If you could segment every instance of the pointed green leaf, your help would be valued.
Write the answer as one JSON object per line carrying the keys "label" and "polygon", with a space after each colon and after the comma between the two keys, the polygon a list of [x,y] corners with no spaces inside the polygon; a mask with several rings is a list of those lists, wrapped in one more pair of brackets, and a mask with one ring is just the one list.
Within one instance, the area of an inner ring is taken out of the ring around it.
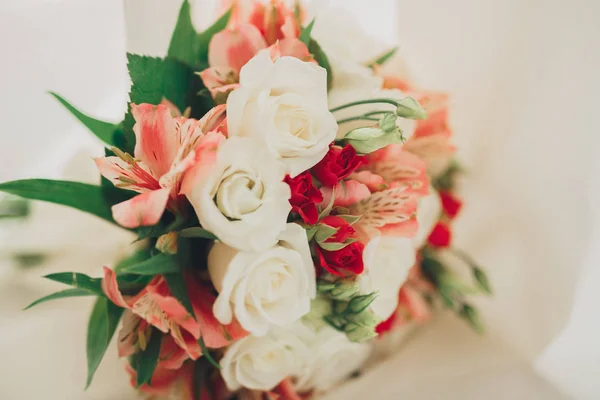
{"label": "pointed green leaf", "polygon": [[333,81],[332,67],[327,56],[320,46],[316,41],[311,39],[310,43],[308,47],[309,51],[313,56],[315,60],[322,67],[327,71],[327,80],[328,88],[331,88]]}
{"label": "pointed green leaf", "polygon": [[327,251],[338,251],[344,248],[350,244],[351,243],[333,243],[319,242],[319,246],[323,249]]}
{"label": "pointed green leaf", "polygon": [[152,376],[157,366],[160,350],[162,338],[162,334],[158,329],[153,329],[146,349],[135,354],[132,359],[133,367],[136,371],[136,387],[139,387],[145,384],[150,384]]}
{"label": "pointed green leaf", "polygon": [[162,253],[157,255],[139,263],[131,265],[127,265],[119,268],[119,274],[154,275],[176,273],[180,271],[180,268],[177,262],[177,258],[173,255]]}
{"label": "pointed green leaf", "polygon": [[198,341],[199,344],[201,348],[203,356],[215,367],[218,369],[221,369],[220,365],[213,358],[205,344],[203,337],[200,337]]}
{"label": "pointed green leaf", "polygon": [[225,29],[231,17],[234,8],[231,8],[217,20],[214,24],[198,35],[198,56],[201,62],[205,62],[208,66],[208,50],[210,41],[215,34]]}
{"label": "pointed green leaf", "polygon": [[42,179],[27,179],[7,182],[0,184],[0,191],[13,194],[22,197],[33,200],[38,200],[71,207],[91,214],[106,220],[110,222],[115,223],[112,217],[111,206],[104,201],[101,187],[77,182]]}
{"label": "pointed green leaf", "polygon": [[466,303],[464,303],[459,311],[459,316],[463,319],[479,334],[483,334],[485,330],[484,326],[480,318],[478,311],[472,306]]}
{"label": "pointed green leaf", "polygon": [[62,273],[56,273],[44,276],[44,278],[57,282],[61,283],[90,292],[92,294],[103,296],[104,294],[101,287],[102,278],[92,278],[82,273],[68,272]]}
{"label": "pointed green leaf", "polygon": [[27,310],[37,305],[48,301],[65,298],[74,297],[78,297],[91,296],[95,294],[90,291],[78,288],[69,288],[71,289],[66,289],[43,297],[35,301],[26,307],[24,310]]}
{"label": "pointed green leaf", "polygon": [[88,323],[87,342],[87,352],[88,374],[87,378],[86,389],[90,386],[94,375],[107,349],[117,327],[119,321],[124,310],[115,305],[104,297],[99,297],[94,306]]}
{"label": "pointed green leaf", "polygon": [[172,295],[181,303],[191,316],[195,319],[195,315],[188,293],[184,278],[182,274],[178,272],[179,273],[172,273],[163,275],[167,283],[167,285]]}
{"label": "pointed green leaf", "polygon": [[184,229],[179,232],[178,233],[180,237],[187,238],[202,238],[214,240],[218,239],[214,234],[202,228],[198,227],[194,227],[190,228]]}
{"label": "pointed green leaf", "polygon": [[198,34],[193,25],[189,1],[185,0],[181,6],[177,22],[171,38],[167,54],[168,56],[176,58],[186,63],[191,66],[194,66],[199,61],[198,54],[197,43]]}
{"label": "pointed green leaf", "polygon": [[382,65],[386,63],[388,61],[394,56],[398,49],[397,47],[394,47],[374,60],[374,61],[368,64],[368,67],[372,68],[376,65]]}
{"label": "pointed green leaf", "polygon": [[118,128],[117,124],[110,123],[99,120],[86,115],[77,109],[59,95],[53,92],[48,92],[54,97],[74,116],[96,136],[100,140],[109,145],[115,145],[114,135]]}
{"label": "pointed green leaf", "polygon": [[314,239],[319,243],[321,243],[328,239],[332,236],[336,234],[338,232],[339,228],[326,225],[319,225],[319,227],[315,234]]}
{"label": "pointed green leaf", "polygon": [[299,40],[303,43],[308,47],[310,45],[311,37],[311,33],[313,29],[316,19],[313,19],[309,24],[309,25],[304,28],[299,37]]}

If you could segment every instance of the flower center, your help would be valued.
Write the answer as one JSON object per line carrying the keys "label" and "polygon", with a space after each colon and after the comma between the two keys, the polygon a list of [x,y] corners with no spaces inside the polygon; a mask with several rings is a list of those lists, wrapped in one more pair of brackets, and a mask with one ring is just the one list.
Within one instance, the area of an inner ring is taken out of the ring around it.
{"label": "flower center", "polygon": [[233,220],[241,220],[243,216],[251,213],[255,211],[262,205],[262,201],[264,194],[264,186],[262,180],[254,174],[250,172],[241,170],[233,170],[230,166],[224,173],[217,190],[215,202],[220,211],[227,217]]}

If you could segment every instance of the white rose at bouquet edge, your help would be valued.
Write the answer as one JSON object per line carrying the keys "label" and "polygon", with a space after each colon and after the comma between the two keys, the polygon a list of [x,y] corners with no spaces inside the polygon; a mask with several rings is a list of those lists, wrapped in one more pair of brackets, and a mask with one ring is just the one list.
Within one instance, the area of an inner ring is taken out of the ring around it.
{"label": "white rose at bouquet edge", "polygon": [[248,62],[240,71],[240,87],[231,92],[227,101],[227,110],[228,132],[231,137],[238,136],[259,138],[275,158],[280,159],[286,166],[288,173],[293,177],[317,164],[326,155],[330,144],[335,138],[338,126],[334,117],[329,111],[327,101],[327,71],[320,66],[291,57],[282,57],[273,62],[267,50],[263,50]]}
{"label": "white rose at bouquet edge", "polygon": [[351,342],[345,334],[327,325],[314,332],[310,345],[311,356],[310,363],[304,374],[296,375],[296,389],[302,392],[313,390],[317,392],[324,392],[334,387],[360,368],[370,355],[371,348],[368,343],[359,343]]}
{"label": "white rose at bouquet edge", "polygon": [[202,175],[186,195],[195,210],[202,227],[216,235],[220,241],[238,249],[259,251],[269,247],[276,243],[278,235],[286,228],[287,218],[291,209],[289,201],[291,193],[288,185],[283,182],[285,174],[283,165],[269,155],[260,142],[254,139],[234,137],[227,140],[219,147],[215,164],[209,167],[210,171]]}
{"label": "white rose at bouquet edge", "polygon": [[229,324],[234,316],[245,330],[256,336],[265,335],[271,327],[288,325],[296,321],[310,311],[310,301],[316,297],[316,277],[305,230],[297,224],[289,223],[286,229],[279,237],[279,242],[273,247],[260,253],[236,250],[222,243],[216,242],[208,255],[208,269],[212,282],[219,293],[213,307],[214,316],[222,323]]}
{"label": "white rose at bouquet edge", "polygon": [[396,310],[398,303],[398,294],[402,285],[406,280],[410,270],[416,262],[416,252],[412,239],[389,236],[377,236],[369,241],[364,250],[363,256],[365,271],[357,277],[362,294],[377,292],[377,296],[370,306],[375,315],[383,321],[387,320]]}
{"label": "white rose at bouquet edge", "polygon": [[289,327],[272,329],[264,336],[248,336],[233,343],[226,350],[223,357],[220,361],[221,373],[228,389],[234,391],[243,387],[249,389],[267,391],[271,390],[287,377],[306,374],[309,363],[310,352],[307,338],[302,336],[311,334],[299,323]]}
{"label": "white rose at bouquet edge", "polygon": [[438,192],[432,187],[430,187],[430,194],[420,200],[418,207],[416,216],[419,227],[417,232],[413,240],[416,248],[422,248],[427,242],[428,238],[438,221],[442,210],[441,200]]}

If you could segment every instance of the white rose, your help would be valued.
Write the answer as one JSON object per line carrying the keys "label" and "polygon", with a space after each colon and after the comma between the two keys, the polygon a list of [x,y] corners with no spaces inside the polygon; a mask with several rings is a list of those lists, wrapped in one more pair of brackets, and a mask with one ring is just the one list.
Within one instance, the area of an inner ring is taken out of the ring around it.
{"label": "white rose", "polygon": [[416,248],[422,248],[426,243],[428,238],[439,219],[442,208],[441,199],[436,189],[430,188],[430,194],[420,200],[417,212],[417,219],[419,228],[413,240]]}
{"label": "white rose", "polygon": [[228,388],[233,391],[237,390],[243,387],[256,390],[268,391],[272,389],[288,376],[303,375],[308,364],[308,359],[310,352],[305,339],[301,339],[295,329],[274,329],[264,337],[248,336],[235,342],[226,349],[224,356],[220,362],[222,376]]}
{"label": "white rose", "polygon": [[346,335],[329,326],[325,326],[313,335],[310,345],[311,360],[305,374],[301,375],[296,375],[296,388],[302,392],[313,390],[320,392],[328,390],[344,380],[351,374],[359,369],[367,359],[370,353],[370,346],[366,343],[354,343],[349,341]]}
{"label": "white rose", "polygon": [[324,69],[312,63],[304,62],[292,57],[282,57],[273,63],[267,49],[260,52],[243,67],[240,73],[240,87],[230,94],[227,101],[228,132],[230,136],[258,137],[275,158],[281,159],[287,168],[287,172],[293,177],[317,164],[326,154],[330,144],[335,138],[337,130],[336,120],[329,111],[327,101],[327,75]]}
{"label": "white rose", "polygon": [[305,230],[297,224],[290,223],[281,235],[277,244],[266,251],[258,252],[238,251],[222,243],[215,243],[208,256],[208,268],[211,279],[219,294],[213,306],[213,314],[222,324],[230,324],[234,315],[244,329],[254,335],[259,336],[266,334],[270,327],[287,325],[299,319],[310,311],[310,300],[316,297],[316,277]]}
{"label": "white rose", "polygon": [[216,162],[207,173],[202,175],[186,195],[193,206],[203,227],[217,236],[223,243],[238,249],[259,251],[269,247],[276,243],[278,235],[286,228],[286,221],[291,208],[289,201],[291,193],[288,185],[283,182],[285,171],[283,165],[269,155],[259,141],[248,138],[230,138],[219,147]]}
{"label": "white rose", "polygon": [[416,253],[412,239],[388,236],[380,236],[372,239],[365,247],[363,255],[365,270],[358,278],[362,294],[377,292],[377,296],[370,307],[374,314],[383,320],[388,319],[397,308],[399,291],[402,285],[406,281],[409,272],[416,260]]}

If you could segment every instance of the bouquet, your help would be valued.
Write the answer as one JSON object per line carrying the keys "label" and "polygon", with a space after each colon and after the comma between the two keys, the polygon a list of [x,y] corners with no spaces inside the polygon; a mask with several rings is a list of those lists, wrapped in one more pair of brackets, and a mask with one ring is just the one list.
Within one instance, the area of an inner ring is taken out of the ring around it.
{"label": "bouquet", "polygon": [[[179,399],[295,399],[317,397],[359,371],[381,338],[408,324],[426,322],[437,308],[451,309],[477,329],[483,329],[475,308],[465,300],[467,295],[492,292],[485,274],[467,255],[451,248],[452,222],[463,204],[455,192],[456,179],[462,170],[454,157],[446,94],[417,89],[404,75],[391,73],[386,66],[396,49],[385,49],[371,59],[336,44],[344,31],[335,32],[324,16],[311,17],[300,2],[290,7],[281,1],[226,4],[227,11],[208,29],[199,33],[194,29],[187,0],[183,3],[165,59],[128,53],[128,68],[132,83],[128,110],[121,124],[106,123],[87,115],[56,94],[51,94],[106,145],[106,156],[93,160],[103,178],[100,185],[37,179],[0,183],[0,190],[25,198],[68,206],[94,215],[138,235],[129,256],[104,269],[101,279],[70,271],[44,277],[71,287],[34,301],[29,307],[59,298],[96,296],[89,322],[87,339],[88,387],[119,325],[117,347],[133,386],[149,396]],[[458,258],[469,268],[467,280],[450,265]]]}

